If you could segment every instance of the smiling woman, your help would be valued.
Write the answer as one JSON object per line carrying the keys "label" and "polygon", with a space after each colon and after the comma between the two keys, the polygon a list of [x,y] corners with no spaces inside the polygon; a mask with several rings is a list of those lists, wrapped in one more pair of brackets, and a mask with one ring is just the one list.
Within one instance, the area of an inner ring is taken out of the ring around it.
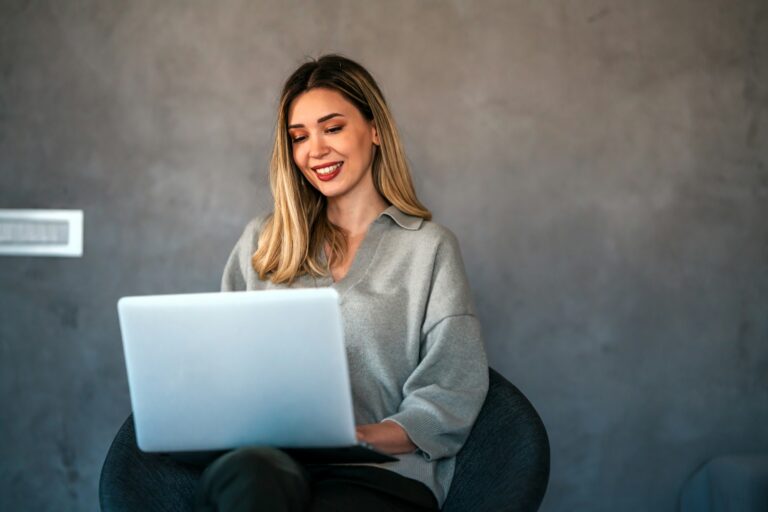
{"label": "smiling woman", "polygon": [[204,502],[225,510],[235,499],[271,510],[265,503],[275,503],[275,510],[302,497],[295,510],[381,510],[435,510],[443,503],[452,480],[455,456],[467,437],[488,389],[487,361],[456,236],[432,220],[430,212],[418,201],[397,130],[381,91],[371,75],[360,64],[335,54],[301,65],[287,81],[281,97],[270,174],[275,211],[249,223],[229,258],[222,281],[222,291],[329,286],[339,291],[358,438],[381,451],[398,456],[399,461],[373,466],[305,468],[279,451],[233,452],[206,469],[200,487]]}
{"label": "smiling woman", "polygon": [[[395,123],[376,81],[362,66],[340,55],[327,55],[299,67],[286,81],[280,101],[270,172],[274,211],[249,223],[232,252],[222,278],[222,291],[330,286],[339,291],[358,437],[382,452],[398,455],[399,461],[374,466],[330,467],[320,475],[278,454],[227,455],[204,473],[201,488],[206,500],[224,510],[230,493],[240,500],[263,506],[267,495],[282,507],[298,495],[314,510],[376,510],[434,510],[443,504],[452,480],[455,457],[469,433],[488,390],[487,361],[458,243],[452,232],[432,221],[430,212],[418,201]],[[341,479],[344,483],[317,494],[329,480]],[[255,476],[249,467],[262,467]]]}

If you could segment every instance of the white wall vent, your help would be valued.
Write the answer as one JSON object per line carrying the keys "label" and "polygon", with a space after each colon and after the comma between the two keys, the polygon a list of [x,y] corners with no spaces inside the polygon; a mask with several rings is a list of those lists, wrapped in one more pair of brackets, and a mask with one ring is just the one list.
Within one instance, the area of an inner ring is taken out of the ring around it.
{"label": "white wall vent", "polygon": [[35,256],[56,256],[79,257],[83,255],[83,220],[84,216],[82,210],[48,210],[0,209],[0,255]]}

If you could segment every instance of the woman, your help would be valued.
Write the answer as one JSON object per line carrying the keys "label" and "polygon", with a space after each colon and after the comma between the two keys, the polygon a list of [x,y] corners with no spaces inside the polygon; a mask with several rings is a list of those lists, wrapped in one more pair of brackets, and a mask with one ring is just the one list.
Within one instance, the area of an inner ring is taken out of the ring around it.
{"label": "woman", "polygon": [[357,63],[338,55],[327,55],[299,67],[286,82],[281,97],[269,176],[275,211],[248,224],[232,252],[224,270],[222,291],[331,286],[340,294],[358,437],[381,451],[397,455],[400,461],[387,464],[302,466],[276,448],[240,448],[220,458],[205,470],[198,491],[198,507],[208,510],[437,510],[447,495],[454,469],[454,456],[462,446],[483,403],[488,385],[486,359],[458,244],[452,233],[430,220],[432,216],[416,197],[400,139],[381,91],[369,73]]}

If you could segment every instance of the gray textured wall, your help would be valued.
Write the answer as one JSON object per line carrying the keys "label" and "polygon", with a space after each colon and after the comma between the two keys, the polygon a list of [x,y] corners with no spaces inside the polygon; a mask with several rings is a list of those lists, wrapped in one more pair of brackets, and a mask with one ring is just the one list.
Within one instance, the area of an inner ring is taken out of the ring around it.
{"label": "gray textured wall", "polygon": [[401,128],[421,198],[460,239],[480,313],[491,363],[528,394],[543,416],[552,440],[552,479],[543,510],[673,511],[683,479],[709,457],[723,453],[768,450],[768,7],[761,0],[667,0],[440,1],[208,2],[0,1],[0,208],[77,208],[85,210],[85,256],[81,259],[1,258],[0,267],[0,510],[94,510],[100,466],[112,437],[130,409],[114,302],[122,295],[215,290],[228,251],[248,218],[269,208],[266,169],[280,84],[305,56],[338,50],[365,64],[379,80]]}

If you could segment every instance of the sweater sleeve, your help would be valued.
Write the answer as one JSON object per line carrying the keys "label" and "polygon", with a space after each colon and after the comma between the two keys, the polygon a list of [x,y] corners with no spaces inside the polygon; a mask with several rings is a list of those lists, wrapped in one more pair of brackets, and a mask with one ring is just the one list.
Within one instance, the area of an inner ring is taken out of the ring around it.
{"label": "sweater sleeve", "polygon": [[428,461],[453,456],[460,450],[467,438],[486,396],[488,385],[488,370],[479,321],[475,315],[470,290],[458,244],[452,233],[447,232],[436,253],[430,292],[420,342],[420,362],[403,385],[403,400],[397,412],[381,421],[394,421],[402,427]]}

